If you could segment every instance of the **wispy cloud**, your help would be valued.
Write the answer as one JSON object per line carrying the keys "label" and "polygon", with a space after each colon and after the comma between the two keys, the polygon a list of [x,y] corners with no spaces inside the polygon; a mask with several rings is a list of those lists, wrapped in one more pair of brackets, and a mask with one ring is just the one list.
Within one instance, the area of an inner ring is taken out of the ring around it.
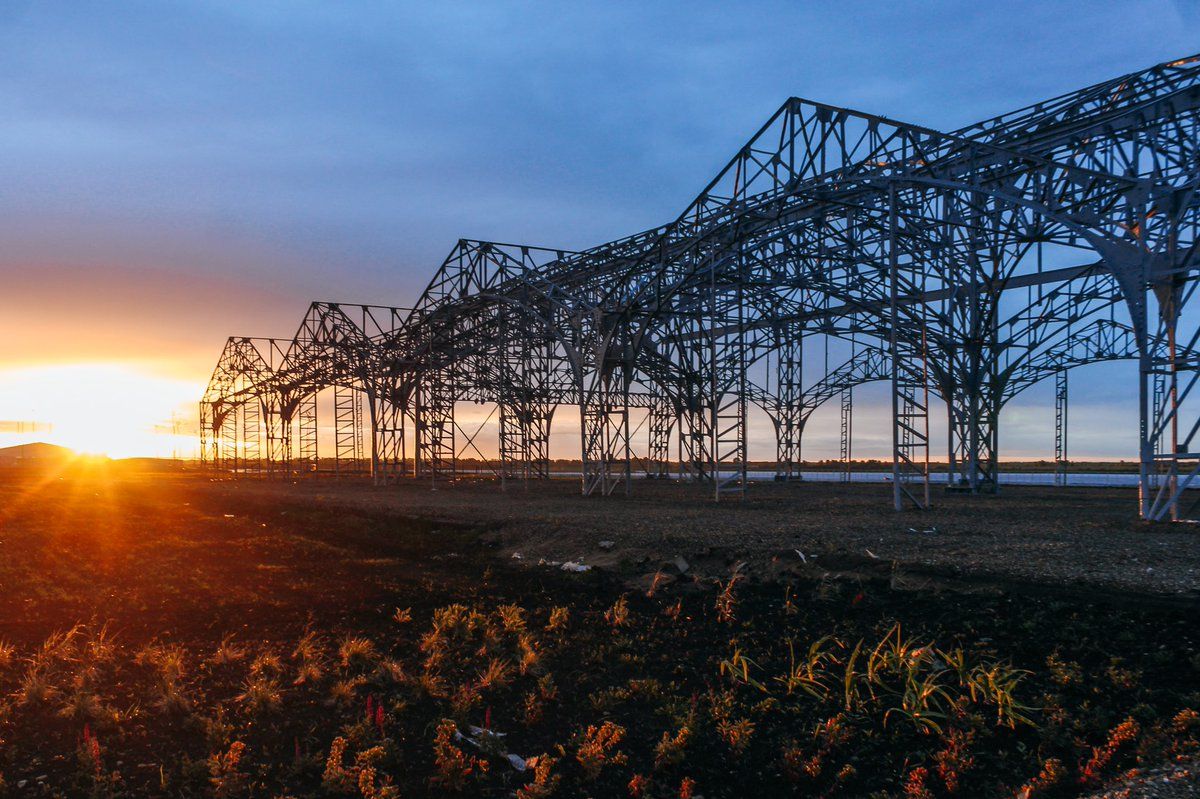
{"label": "wispy cloud", "polygon": [[564,4],[125,2],[57,1],[0,3],[0,240],[1,309],[19,325],[21,344],[0,352],[0,367],[47,357],[177,358],[199,374],[230,332],[290,335],[307,299],[407,303],[459,236],[580,248],[672,219],[786,96],[799,95],[946,129],[1196,49],[1200,18],[1187,2],[887,3],[696,2]]}

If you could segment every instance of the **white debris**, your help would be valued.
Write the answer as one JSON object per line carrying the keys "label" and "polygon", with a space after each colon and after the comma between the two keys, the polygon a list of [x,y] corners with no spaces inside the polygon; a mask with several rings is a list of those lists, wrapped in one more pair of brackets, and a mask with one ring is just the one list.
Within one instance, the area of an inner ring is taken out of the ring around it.
{"label": "white debris", "polygon": [[589,571],[591,566],[575,561],[567,561],[560,566],[561,570],[576,573],[580,573]]}
{"label": "white debris", "polygon": [[535,764],[537,759],[531,759],[532,763],[517,755],[503,751],[502,744],[506,734],[474,726],[468,724],[468,730],[473,737],[465,736],[456,728],[454,735],[456,740],[465,742],[482,751],[494,753],[500,751],[500,756],[507,760],[514,769],[519,772],[524,772],[528,765]]}
{"label": "white debris", "polygon": [[615,547],[615,541],[609,540],[603,540],[599,542],[599,546],[602,550],[609,551]]}
{"label": "white debris", "polygon": [[224,513],[224,518],[235,518],[235,515],[233,514],[226,513],[225,515]]}
{"label": "white debris", "polygon": [[880,559],[879,556],[875,555],[870,549],[865,549],[865,551],[866,555],[873,559]]}
{"label": "white debris", "polygon": [[804,553],[798,549],[794,550],[803,563],[807,564],[807,559]]}
{"label": "white debris", "polygon": [[515,560],[523,560],[523,556],[520,552],[516,552],[512,553],[511,558]]}

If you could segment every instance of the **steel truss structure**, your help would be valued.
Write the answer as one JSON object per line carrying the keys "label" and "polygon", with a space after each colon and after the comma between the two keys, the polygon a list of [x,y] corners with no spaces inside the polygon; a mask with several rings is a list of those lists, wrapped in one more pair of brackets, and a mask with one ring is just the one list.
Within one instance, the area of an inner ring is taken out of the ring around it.
{"label": "steel truss structure", "polygon": [[[410,475],[436,486],[456,477],[462,457],[480,455],[475,435],[456,419],[456,405],[471,401],[490,404],[500,426],[496,475],[505,487],[548,477],[551,421],[564,405],[578,408],[583,494],[628,493],[634,472],[664,478],[676,461],[680,477],[708,482],[716,499],[743,496],[748,481],[748,415],[760,409],[775,423],[779,479],[798,477],[802,429],[815,408],[836,396],[841,402],[842,453],[848,478],[854,387],[886,380],[892,393],[893,501],[897,509],[929,505],[931,403],[945,404],[951,489],[975,492],[996,490],[1000,410],[1013,396],[1044,379],[1056,380],[1056,459],[1065,482],[1068,369],[1119,357],[1138,361],[1141,516],[1156,521],[1189,514],[1181,498],[1200,470],[1200,399],[1192,394],[1200,375],[1200,314],[1186,313],[1198,282],[1200,60],[1199,56],[1164,63],[949,132],[797,98],[788,99],[673,222],[583,251],[460,240],[412,308],[313,303],[291,340],[229,338],[200,406],[205,459],[240,474],[292,474],[318,469],[317,394],[332,390],[336,473],[363,470],[381,482]],[[803,355],[820,341],[850,356],[812,380],[815,359]]]}

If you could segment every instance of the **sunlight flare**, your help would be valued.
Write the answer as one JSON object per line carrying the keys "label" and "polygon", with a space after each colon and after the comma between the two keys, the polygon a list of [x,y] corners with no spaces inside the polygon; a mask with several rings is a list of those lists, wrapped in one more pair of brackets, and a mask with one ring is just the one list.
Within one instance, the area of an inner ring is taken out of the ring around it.
{"label": "sunlight flare", "polygon": [[29,421],[30,433],[12,425],[0,437],[3,446],[38,440],[61,445],[83,453],[107,455],[111,457],[192,455],[195,447],[193,431],[181,422],[194,416],[191,407],[199,388],[194,382],[167,377],[132,364],[96,362],[15,369],[0,372],[0,419]]}

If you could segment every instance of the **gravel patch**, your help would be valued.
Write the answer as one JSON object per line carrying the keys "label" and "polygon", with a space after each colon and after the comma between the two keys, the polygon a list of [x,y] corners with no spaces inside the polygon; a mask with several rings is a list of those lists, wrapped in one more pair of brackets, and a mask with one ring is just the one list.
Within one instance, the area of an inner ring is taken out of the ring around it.
{"label": "gravel patch", "polygon": [[1191,759],[1143,771],[1137,775],[1127,778],[1099,793],[1090,795],[1085,799],[1195,799],[1200,796],[1200,759]]}

